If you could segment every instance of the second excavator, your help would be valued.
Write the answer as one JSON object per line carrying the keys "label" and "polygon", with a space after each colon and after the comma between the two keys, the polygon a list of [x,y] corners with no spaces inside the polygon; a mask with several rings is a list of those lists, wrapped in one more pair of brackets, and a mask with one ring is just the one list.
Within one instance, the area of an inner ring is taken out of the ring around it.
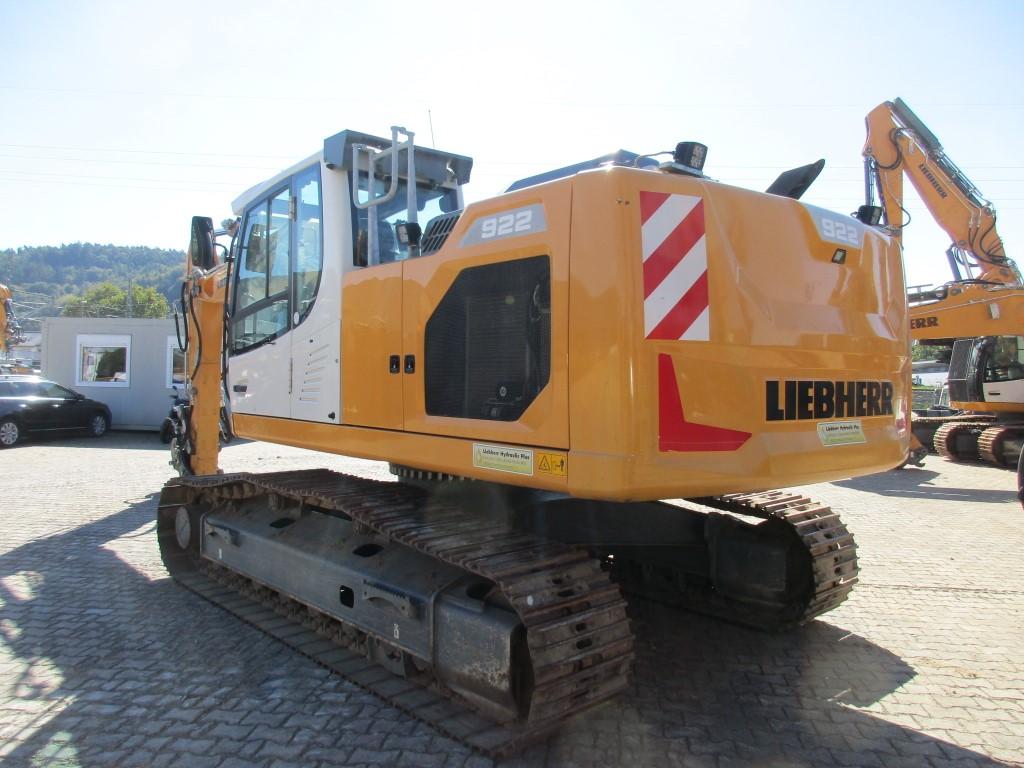
{"label": "second excavator", "polygon": [[940,287],[909,292],[911,337],[917,341],[946,348],[949,359],[949,398],[957,415],[913,416],[914,436],[951,460],[982,458],[1005,467],[1018,467],[1024,443],[1024,284],[1016,264],[1007,255],[997,230],[995,208],[946,154],[939,140],[901,99],[879,105],[866,117],[867,137],[864,149],[868,211],[879,194],[886,229],[899,240],[907,218],[903,206],[903,176],[908,177],[933,217],[953,241],[946,253],[953,279]]}

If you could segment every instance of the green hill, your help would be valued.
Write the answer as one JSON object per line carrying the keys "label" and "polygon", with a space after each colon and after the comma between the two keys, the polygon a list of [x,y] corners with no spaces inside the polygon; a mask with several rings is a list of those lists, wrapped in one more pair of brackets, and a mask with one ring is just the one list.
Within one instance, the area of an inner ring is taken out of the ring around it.
{"label": "green hill", "polygon": [[130,278],[135,285],[153,288],[172,302],[178,298],[185,257],[183,251],[139,246],[121,246],[86,243],[74,243],[58,246],[26,246],[15,249],[0,250],[0,282],[12,288],[15,307],[27,332],[38,330],[38,317],[59,315],[63,304],[72,298],[80,297],[91,287],[108,281],[126,289]]}

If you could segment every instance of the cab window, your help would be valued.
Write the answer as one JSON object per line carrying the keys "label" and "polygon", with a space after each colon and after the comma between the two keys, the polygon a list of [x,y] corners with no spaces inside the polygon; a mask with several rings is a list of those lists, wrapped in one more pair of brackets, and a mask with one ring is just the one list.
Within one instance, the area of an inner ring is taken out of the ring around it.
{"label": "cab window", "polygon": [[998,382],[1011,381],[1024,378],[1024,337],[1014,336],[1002,336],[996,338],[993,352],[986,367],[984,379],[987,382]]}
{"label": "cab window", "polygon": [[[376,206],[376,253],[371,255],[368,249],[369,241],[368,232],[369,210],[352,207],[353,232],[354,236],[353,258],[355,266],[365,266],[407,259],[409,255],[408,245],[401,244],[397,236],[396,225],[407,222],[407,181],[400,178],[397,192],[391,200]],[[423,230],[432,218],[458,209],[457,190],[418,184],[417,189],[417,220]],[[361,171],[357,183],[361,200],[365,201],[368,182],[367,172]],[[378,177],[375,181],[375,195],[383,195],[389,186]]]}
{"label": "cab window", "polygon": [[299,173],[284,186],[250,206],[243,219],[236,262],[232,306],[230,354],[239,354],[280,336],[305,319],[314,303],[323,267],[322,225],[322,207],[319,164]]}
{"label": "cab window", "polygon": [[296,252],[293,273],[295,304],[294,312],[298,317],[298,322],[302,322],[312,308],[318,288],[323,266],[322,223],[322,211],[319,166],[315,166],[297,176],[295,185],[297,202],[296,223]]}

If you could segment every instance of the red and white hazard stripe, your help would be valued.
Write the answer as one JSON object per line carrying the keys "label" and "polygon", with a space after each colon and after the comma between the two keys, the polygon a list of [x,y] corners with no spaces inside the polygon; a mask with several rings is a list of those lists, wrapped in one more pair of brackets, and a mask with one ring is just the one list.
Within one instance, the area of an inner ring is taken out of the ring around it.
{"label": "red and white hazard stripe", "polygon": [[710,326],[707,255],[703,199],[697,196],[640,191],[642,234],[645,338],[702,341],[710,341]]}

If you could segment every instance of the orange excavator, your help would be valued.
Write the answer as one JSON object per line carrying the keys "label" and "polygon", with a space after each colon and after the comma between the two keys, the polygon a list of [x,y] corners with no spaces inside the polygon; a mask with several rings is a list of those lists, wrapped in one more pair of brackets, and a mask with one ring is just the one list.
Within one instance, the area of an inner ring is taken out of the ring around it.
{"label": "orange excavator", "polygon": [[866,116],[867,138],[864,149],[868,211],[878,193],[885,227],[898,241],[907,220],[903,206],[903,177],[908,177],[934,219],[953,240],[946,254],[954,278],[942,286],[908,293],[911,338],[949,349],[949,400],[957,413],[942,415],[915,414],[912,421],[915,437],[951,460],[982,458],[1001,466],[1019,467],[1024,441],[1024,284],[1017,266],[1005,253],[1004,244],[996,229],[996,210],[946,154],[937,138],[900,98],[877,106]]}
{"label": "orange excavator", "polygon": [[[857,579],[856,546],[834,510],[786,487],[876,472],[894,466],[908,452],[910,362],[902,262],[896,239],[855,219],[798,200],[823,163],[785,172],[766,194],[717,183],[703,173],[706,146],[684,141],[663,160],[624,151],[525,180],[503,195],[466,205],[462,195],[473,165],[469,157],[414,145],[412,133],[393,127],[391,140],[348,130],[327,138],[320,151],[245,193],[234,204],[240,222],[226,257],[215,252],[212,220],[194,218],[184,291],[190,397],[171,447],[179,474],[160,493],[158,534],[163,560],[176,580],[440,730],[490,755],[508,754],[627,687],[634,643],[625,595],[639,594],[766,630],[796,627],[843,602]],[[242,437],[389,462],[397,481],[373,481],[320,469],[220,474],[217,451],[222,397],[229,406],[232,432]]]}

